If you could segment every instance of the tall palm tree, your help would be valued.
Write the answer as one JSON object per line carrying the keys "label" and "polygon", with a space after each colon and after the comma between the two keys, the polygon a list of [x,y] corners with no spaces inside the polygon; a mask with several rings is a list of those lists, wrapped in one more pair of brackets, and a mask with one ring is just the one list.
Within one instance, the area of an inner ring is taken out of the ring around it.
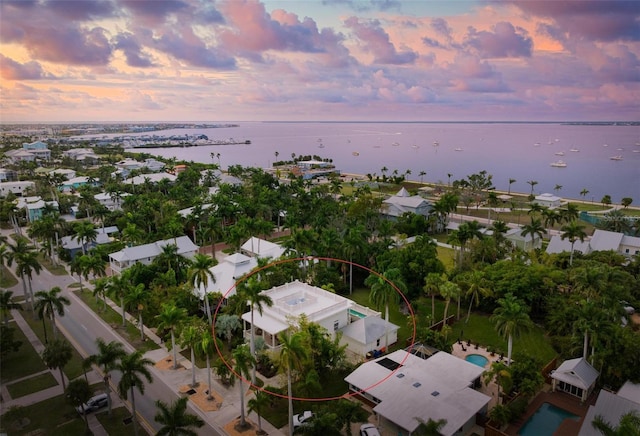
{"label": "tall palm tree", "polygon": [[579,240],[583,242],[587,235],[582,224],[575,220],[565,225],[561,229],[561,240],[568,239],[571,243],[571,249],[569,265],[571,266],[572,264],[574,252],[574,246],[576,241]]}
{"label": "tall palm tree", "polygon": [[538,218],[532,218],[530,224],[525,224],[522,228],[521,234],[524,239],[529,234],[532,238],[532,249],[535,245],[535,237],[538,236],[541,240],[546,232],[546,230],[542,224],[541,220]]}
{"label": "tall palm tree", "polygon": [[153,419],[164,426],[155,434],[158,436],[196,436],[198,433],[191,428],[202,428],[206,423],[197,416],[187,412],[188,397],[181,397],[169,405],[160,400],[155,402],[158,411]]}
{"label": "tall palm tree", "polygon": [[349,261],[349,293],[352,294],[353,288],[353,260],[354,256],[361,252],[365,245],[366,245],[369,234],[365,227],[361,224],[353,224],[346,226],[343,236],[343,243],[344,255]]}
{"label": "tall palm tree", "polygon": [[105,391],[107,393],[108,407],[108,414],[111,415],[112,406],[112,402],[110,394],[110,372],[117,368],[119,360],[126,355],[123,344],[115,341],[107,343],[101,338],[97,338],[96,342],[98,353],[88,357],[88,361],[99,366],[103,374],[103,379]]}
{"label": "tall palm tree", "polygon": [[203,289],[204,293],[204,300],[206,312],[210,327],[212,324],[212,317],[207,292],[208,284],[216,282],[215,276],[211,269],[216,263],[214,258],[200,253],[196,253],[193,258],[188,273],[188,281],[195,289]]}
{"label": "tall palm tree", "polygon": [[[57,329],[55,323],[55,316],[56,312],[60,316],[64,316],[64,306],[67,306],[71,304],[70,300],[66,296],[59,295],[62,291],[58,286],[52,288],[49,292],[43,291],[38,291],[35,295],[36,299],[35,309],[39,317],[44,320],[45,317],[49,318],[52,326],[53,335],[57,340]],[[45,329],[45,342],[46,340],[46,327]]]}
{"label": "tall palm tree", "polygon": [[192,371],[192,381],[191,386],[193,387],[197,386],[196,375],[196,368],[195,355],[196,349],[199,345],[202,339],[202,332],[207,330],[200,319],[196,317],[192,317],[181,330],[180,335],[180,346],[187,347],[190,349],[190,356]]}
{"label": "tall palm tree", "polygon": [[450,302],[452,298],[456,299],[461,293],[461,289],[456,283],[446,280],[440,285],[440,292],[441,296],[445,299],[445,305],[443,319],[442,331],[445,331],[447,324],[447,318]]}
{"label": "tall palm tree", "polygon": [[9,244],[10,253],[8,259],[8,266],[11,266],[14,260],[16,263],[16,272],[20,277],[23,284],[23,289],[25,297],[30,302],[31,310],[34,311],[34,298],[31,284],[33,273],[39,274],[42,268],[37,258],[37,254],[34,247],[28,243],[25,238],[20,238],[13,244]]}
{"label": "tall palm tree", "polygon": [[[255,336],[254,313],[256,309],[260,315],[262,315],[264,306],[271,307],[273,304],[273,300],[268,295],[260,293],[265,289],[263,285],[254,275],[242,283],[240,289],[241,296],[247,299],[250,306],[251,321],[250,340],[250,349],[251,355],[255,358],[256,354],[255,345]],[[255,359],[252,367],[251,382],[254,386],[256,382],[256,370]]]}
{"label": "tall palm tree", "polygon": [[430,418],[426,422],[420,418],[414,418],[420,422],[420,424],[412,434],[419,436],[439,436],[442,429],[447,423],[447,419],[432,420],[434,419]]}
{"label": "tall palm tree", "polygon": [[200,355],[205,355],[208,381],[208,391],[207,400],[211,401],[214,398],[212,394],[211,367],[211,358],[216,352],[216,344],[218,349],[221,349],[221,344],[218,339],[213,336],[210,328],[208,327],[201,332],[200,341],[196,344],[195,351]]}
{"label": "tall palm tree", "polygon": [[70,382],[65,391],[65,398],[68,403],[75,407],[82,408],[83,413],[82,413],[85,423],[85,432],[89,434],[89,429],[87,413],[84,413],[84,405],[92,397],[92,391],[87,381],[82,379],[75,379]]}
{"label": "tall palm tree", "polygon": [[125,296],[129,294],[130,290],[133,286],[129,276],[128,270],[126,270],[120,275],[110,276],[108,285],[107,294],[114,298],[119,300],[121,309],[122,327],[126,327],[125,304]]}
{"label": "tall palm tree", "polygon": [[82,250],[82,254],[85,255],[86,253],[86,246],[90,243],[92,243],[96,241],[98,233],[93,224],[89,221],[80,221],[74,225],[74,230],[76,235],[76,239],[80,242]]}
{"label": "tall palm tree", "polygon": [[513,294],[509,293],[498,300],[499,307],[495,309],[493,314],[490,319],[494,322],[497,330],[502,336],[507,338],[508,342],[507,366],[510,366],[512,353],[513,341],[513,337],[517,337],[525,331],[533,327],[533,324],[528,315],[526,306],[520,302]]}
{"label": "tall palm tree", "polygon": [[372,274],[365,279],[365,285],[371,288],[369,299],[374,306],[379,309],[384,306],[385,312],[385,342],[384,346],[386,351],[388,351],[389,345],[388,331],[389,317],[389,304],[398,304],[400,297],[394,286],[400,290],[403,294],[407,294],[407,287],[398,268],[391,268],[383,273],[382,275]]}
{"label": "tall palm tree", "polygon": [[171,349],[173,353],[173,370],[177,369],[177,350],[175,342],[175,332],[185,320],[187,316],[187,309],[179,308],[174,304],[162,304],[160,313],[155,317],[160,321],[157,327],[158,331],[169,329],[171,338]]}
{"label": "tall palm tree", "polygon": [[144,335],[143,312],[150,297],[150,293],[143,283],[131,287],[128,292],[124,297],[124,304],[138,314],[138,322],[141,338],[141,340],[144,340]]}
{"label": "tall palm tree", "polygon": [[510,195],[510,193],[511,185],[517,181],[516,179],[510,178],[509,177],[508,186],[508,195]]}
{"label": "tall palm tree", "polygon": [[241,408],[240,423],[240,427],[244,428],[247,424],[245,418],[245,405],[243,383],[243,377],[249,377],[249,368],[255,363],[255,359],[251,354],[249,349],[245,344],[241,344],[234,349],[232,353],[234,360],[234,372],[239,381],[240,393],[240,404]]}
{"label": "tall palm tree", "polygon": [[22,306],[18,303],[12,301],[13,292],[5,290],[0,290],[0,312],[2,316],[2,321],[5,326],[8,324],[9,314],[12,309],[22,310]]}
{"label": "tall palm tree", "polygon": [[261,419],[262,411],[268,407],[270,400],[268,394],[261,390],[254,390],[254,398],[252,398],[247,402],[249,412],[255,412],[258,418],[258,430],[256,434],[264,434],[261,424]]}
{"label": "tall palm tree", "polygon": [[63,390],[66,389],[65,376],[63,372],[63,367],[72,359],[72,348],[66,340],[56,339],[48,343],[45,347],[42,353],[42,360],[49,369],[58,369],[60,374]]}
{"label": "tall palm tree", "polygon": [[529,195],[533,195],[534,186],[538,184],[538,181],[532,180],[528,181],[527,180],[527,185],[528,183],[531,187],[531,194]]}
{"label": "tall palm tree", "polygon": [[118,390],[119,394],[124,400],[128,399],[129,392],[131,396],[132,413],[134,426],[134,434],[138,436],[138,426],[136,409],[134,392],[134,388],[137,388],[140,394],[144,394],[145,386],[143,378],[149,383],[154,381],[148,366],[153,365],[153,361],[143,357],[142,352],[138,350],[122,357],[115,368],[121,372],[122,377],[118,385]]}
{"label": "tall palm tree", "polygon": [[467,317],[465,323],[468,323],[470,318],[471,309],[474,301],[477,307],[480,301],[480,297],[488,297],[493,294],[492,289],[488,287],[488,283],[483,272],[479,270],[475,270],[463,274],[461,278],[461,283],[466,290],[465,294],[470,300]]}
{"label": "tall palm tree", "polygon": [[278,338],[281,346],[278,358],[279,362],[279,367],[281,371],[285,371],[287,376],[288,398],[288,409],[289,435],[293,436],[293,406],[292,383],[292,372],[295,370],[302,370],[303,363],[308,356],[308,351],[305,347],[305,340],[304,335],[300,332],[292,333],[286,331],[279,334]]}
{"label": "tall palm tree", "polygon": [[431,298],[431,324],[435,324],[435,296],[440,295],[440,291],[439,287],[443,282],[441,274],[437,273],[429,273],[425,279],[425,283],[424,290]]}

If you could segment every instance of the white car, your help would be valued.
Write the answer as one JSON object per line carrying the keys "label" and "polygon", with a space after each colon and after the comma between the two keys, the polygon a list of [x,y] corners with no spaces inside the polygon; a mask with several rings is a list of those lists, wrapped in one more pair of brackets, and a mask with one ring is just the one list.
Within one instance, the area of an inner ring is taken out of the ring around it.
{"label": "white car", "polygon": [[313,412],[309,411],[304,411],[303,413],[297,414],[293,416],[293,428],[295,429],[301,426],[308,424],[308,421],[314,416]]}
{"label": "white car", "polygon": [[102,393],[92,397],[82,406],[78,406],[76,409],[80,414],[92,412],[108,405],[108,397],[106,393]]}
{"label": "white car", "polygon": [[363,424],[360,428],[360,436],[380,436],[380,434],[377,428],[374,424],[368,423],[367,424]]}

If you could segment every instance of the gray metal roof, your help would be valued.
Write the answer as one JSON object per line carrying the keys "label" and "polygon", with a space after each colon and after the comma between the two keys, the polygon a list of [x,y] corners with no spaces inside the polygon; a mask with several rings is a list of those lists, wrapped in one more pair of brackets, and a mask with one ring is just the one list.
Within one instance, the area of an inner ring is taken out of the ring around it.
{"label": "gray metal roof", "polygon": [[399,330],[399,326],[392,323],[388,323],[382,318],[369,316],[371,317],[362,318],[347,325],[341,329],[344,335],[357,341],[363,344],[369,344],[384,336],[387,330],[389,333]]}
{"label": "gray metal roof", "polygon": [[627,413],[635,410],[640,414],[640,405],[613,393],[602,389],[599,394],[595,405],[590,406],[585,417],[582,425],[578,434],[580,436],[600,436],[603,434],[593,427],[592,423],[596,416],[600,416],[606,421],[616,427],[620,421],[621,417]]}
{"label": "gray metal roof", "polygon": [[582,389],[587,390],[593,385],[599,376],[599,372],[582,357],[564,361],[551,375],[551,377]]}
{"label": "gray metal roof", "polygon": [[617,251],[621,243],[622,239],[624,235],[620,233],[596,229],[590,241],[589,245],[593,251],[607,251],[612,250]]}

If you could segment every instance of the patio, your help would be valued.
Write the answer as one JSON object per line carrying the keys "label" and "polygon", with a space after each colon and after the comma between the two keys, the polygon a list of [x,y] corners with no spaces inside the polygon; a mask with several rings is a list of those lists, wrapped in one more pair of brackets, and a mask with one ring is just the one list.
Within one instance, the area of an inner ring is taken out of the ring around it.
{"label": "patio", "polygon": [[[489,369],[492,363],[500,361],[502,356],[496,354],[492,355],[486,348],[473,344],[467,345],[469,344],[465,341],[453,343],[451,355],[465,360],[468,355],[479,355],[485,357],[488,362],[485,367],[485,371]],[[489,410],[494,407],[497,403],[498,388],[496,383],[492,381],[488,385],[484,385],[484,380],[481,387],[478,391],[490,396],[492,398],[488,406]],[[506,357],[503,357],[502,360],[506,362]]]}

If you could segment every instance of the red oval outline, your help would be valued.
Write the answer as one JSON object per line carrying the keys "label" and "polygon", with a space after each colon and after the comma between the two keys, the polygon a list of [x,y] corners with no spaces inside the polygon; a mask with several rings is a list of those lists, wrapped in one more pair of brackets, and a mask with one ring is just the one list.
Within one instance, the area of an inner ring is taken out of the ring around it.
{"label": "red oval outline", "polygon": [[[309,256],[305,257],[295,258],[277,260],[252,271],[235,282],[233,286],[223,295],[224,299],[240,284],[258,272],[276,265],[298,261],[317,260],[322,260],[333,261],[358,267],[385,280],[400,296],[406,304],[411,316],[413,331],[411,339],[411,343],[408,348],[412,348],[415,343],[416,335],[416,323],[415,314],[407,298],[396,285],[381,274],[367,267],[348,260],[326,257],[318,257]],[[329,401],[352,397],[368,391],[373,388],[381,384],[391,377],[399,370],[399,366],[382,379],[360,391],[351,393],[348,392],[340,396],[332,397],[319,397],[315,398],[291,397],[292,400],[314,402]],[[253,384],[248,380],[236,373],[234,369],[224,357],[221,352],[218,345],[218,341],[214,341],[215,348],[222,361],[233,374],[243,382],[249,384],[250,387],[268,394],[288,400],[290,396],[270,391]],[[212,334],[215,338],[215,321],[223,301],[222,298],[218,303],[212,317]],[[409,352],[399,363],[402,365],[408,358]]]}

